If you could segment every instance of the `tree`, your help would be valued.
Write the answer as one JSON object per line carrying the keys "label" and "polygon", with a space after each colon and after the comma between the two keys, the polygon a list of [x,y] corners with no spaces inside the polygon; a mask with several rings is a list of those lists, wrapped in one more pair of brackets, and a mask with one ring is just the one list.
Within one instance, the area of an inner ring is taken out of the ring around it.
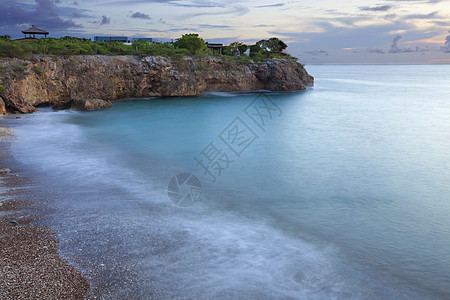
{"label": "tree", "polygon": [[262,40],[258,41],[255,45],[251,47],[251,51],[254,52],[261,52],[276,53],[280,53],[285,50],[287,46],[284,42],[279,39],[275,37],[274,37],[267,40]]}
{"label": "tree", "polygon": [[198,34],[191,33],[189,34],[185,34],[174,42],[175,47],[181,49],[186,49],[192,55],[194,55],[207,49],[207,47],[203,39],[200,38]]}
{"label": "tree", "polygon": [[228,50],[230,54],[228,55],[242,55],[246,50],[247,52],[248,46],[240,42],[233,42],[235,43],[231,43],[228,47]]}
{"label": "tree", "polygon": [[146,53],[150,47],[150,42],[145,40],[137,40],[132,42],[132,46],[134,53],[138,55],[142,55],[146,54]]}

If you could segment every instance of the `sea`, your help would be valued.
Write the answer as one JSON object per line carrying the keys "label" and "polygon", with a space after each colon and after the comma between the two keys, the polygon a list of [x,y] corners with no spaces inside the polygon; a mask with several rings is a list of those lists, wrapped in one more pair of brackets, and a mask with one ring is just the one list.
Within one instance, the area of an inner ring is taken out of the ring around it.
{"label": "sea", "polygon": [[61,256],[85,274],[92,285],[86,298],[109,299],[450,299],[450,68],[445,65],[309,65],[306,70],[315,77],[315,85],[304,91],[290,92],[257,91],[228,93],[208,92],[196,97],[133,99],[114,102],[112,109],[93,111],[55,111],[42,106],[37,113],[19,119],[7,118],[1,122],[12,128],[15,137],[9,146],[20,175],[31,179],[28,189],[49,208],[39,222],[55,230]]}

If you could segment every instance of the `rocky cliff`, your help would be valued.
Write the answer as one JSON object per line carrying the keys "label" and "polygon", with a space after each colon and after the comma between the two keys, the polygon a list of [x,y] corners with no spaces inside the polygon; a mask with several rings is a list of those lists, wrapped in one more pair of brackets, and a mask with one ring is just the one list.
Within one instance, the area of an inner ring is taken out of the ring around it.
{"label": "rocky cliff", "polygon": [[26,60],[7,58],[0,59],[0,84],[11,89],[18,95],[33,106],[44,105],[53,105],[76,98],[92,99],[97,98],[106,100],[162,96],[193,96],[209,90],[214,91],[233,91],[265,89],[275,91],[283,91],[302,90],[313,83],[313,79],[301,65],[291,60],[272,60],[262,63],[255,63],[243,64],[236,61],[222,59],[213,57],[207,58],[193,58],[189,57],[173,60],[162,57],[110,56],[77,56],[65,57],[36,56]]}

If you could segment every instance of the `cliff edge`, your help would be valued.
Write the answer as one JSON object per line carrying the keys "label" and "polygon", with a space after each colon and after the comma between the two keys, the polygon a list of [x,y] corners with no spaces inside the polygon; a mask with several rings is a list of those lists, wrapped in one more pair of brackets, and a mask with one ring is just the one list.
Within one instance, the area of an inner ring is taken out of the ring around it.
{"label": "cliff edge", "polygon": [[306,86],[313,85],[314,78],[308,74],[301,64],[289,59],[274,59],[265,62],[246,64],[236,61],[214,57],[204,58],[198,58],[186,57],[175,60],[163,57],[153,56],[140,58],[136,56],[104,56],[90,55],[65,57],[37,56],[28,59],[6,58],[0,59],[0,84],[11,89],[26,101],[33,106],[44,105],[53,105],[76,98],[113,100],[117,99],[151,97],[172,96],[194,96],[206,91],[236,91],[265,89],[275,91],[282,91],[305,90]]}

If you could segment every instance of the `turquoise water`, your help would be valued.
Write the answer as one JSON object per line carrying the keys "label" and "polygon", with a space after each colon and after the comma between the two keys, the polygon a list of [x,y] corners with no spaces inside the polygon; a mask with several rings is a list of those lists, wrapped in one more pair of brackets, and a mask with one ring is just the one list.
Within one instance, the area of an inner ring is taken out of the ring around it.
{"label": "turquoise water", "polygon": [[[29,174],[36,178],[36,187],[54,208],[44,221],[58,230],[63,256],[85,272],[92,283],[90,296],[151,298],[332,299],[444,299],[450,296],[450,90],[450,71],[447,66],[311,66],[307,69],[316,79],[315,88],[294,93],[208,93],[199,97],[181,98],[161,98],[116,102],[112,109],[92,112],[52,112],[47,109],[18,121],[12,120],[17,138],[12,146],[15,158]],[[169,199],[167,188],[172,177],[183,172],[191,173],[202,182],[202,199],[190,207],[177,207]],[[213,155],[211,144],[222,156],[220,173],[212,164],[208,173],[195,161]],[[255,103],[261,115],[255,114]]]}

